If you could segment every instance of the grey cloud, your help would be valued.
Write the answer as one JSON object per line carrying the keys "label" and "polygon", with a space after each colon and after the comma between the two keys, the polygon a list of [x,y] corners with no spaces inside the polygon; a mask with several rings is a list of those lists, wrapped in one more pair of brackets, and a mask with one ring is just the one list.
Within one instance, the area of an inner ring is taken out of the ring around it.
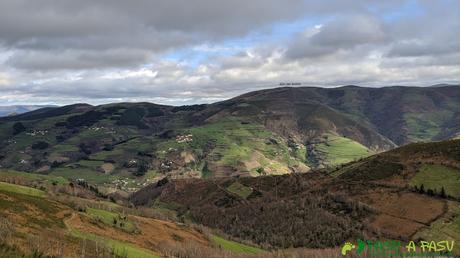
{"label": "grey cloud", "polygon": [[425,9],[426,13],[398,21],[398,23],[392,25],[389,29],[394,38],[386,57],[405,57],[409,58],[426,56],[439,57],[446,55],[452,55],[460,52],[460,39],[457,32],[460,31],[460,1],[440,1],[420,0],[419,2]]}
{"label": "grey cloud", "polygon": [[383,23],[373,16],[357,15],[354,16],[342,17],[324,25],[320,32],[314,35],[311,40],[312,44],[319,46],[324,46],[338,48],[348,48],[363,44],[368,44],[384,42],[388,37],[384,29]]}
{"label": "grey cloud", "polygon": [[[153,54],[176,48],[212,41],[217,41],[229,37],[242,36],[254,29],[270,24],[275,21],[296,19],[306,10],[307,4],[302,0],[292,0],[288,2],[279,0],[259,0],[247,1],[243,0],[227,1],[203,0],[188,1],[176,0],[135,0],[131,1],[119,0],[83,0],[79,1],[69,0],[15,0],[13,1],[0,1],[0,45],[17,53],[10,58],[9,63],[17,68],[34,69],[57,69],[61,59],[63,68],[86,69],[107,67],[108,63],[103,60],[114,58],[107,55],[107,50],[128,49],[135,49],[139,52],[144,51]],[[110,66],[138,65],[145,61],[144,55],[137,55],[138,59],[114,60]],[[100,51],[100,62],[96,60],[96,51]],[[45,62],[49,53],[49,65]],[[75,56],[76,61],[68,60]],[[52,56],[64,54],[60,57]]]}
{"label": "grey cloud", "polygon": [[164,1],[138,0],[131,1],[117,0],[106,0],[96,1],[84,0],[80,1],[66,0],[44,0],[40,1],[16,0],[14,1],[1,1],[0,6],[0,31],[1,39],[5,44],[14,46],[22,44],[32,47],[45,39],[70,39],[80,37],[108,37],[117,39],[116,35],[122,35],[129,36],[134,31],[142,31],[148,38],[150,34],[161,36],[163,32],[169,32],[196,33],[217,38],[229,35],[241,35],[258,26],[278,20],[295,18],[302,14],[306,6],[302,0],[291,0],[288,5],[285,1],[272,0],[267,2],[263,0],[243,1],[244,0],[228,1],[202,0],[189,1],[173,0]]}
{"label": "grey cloud", "polygon": [[[352,3],[339,0],[314,1],[310,0],[235,0],[231,1],[215,0],[196,0],[192,1],[174,0],[78,0],[42,0],[38,1],[28,0],[0,1],[0,44],[16,52],[25,51],[14,56],[27,58],[23,60],[9,60],[17,68],[57,68],[58,63],[47,65],[41,64],[33,57],[53,52],[57,54],[64,52],[77,52],[88,51],[91,56],[95,50],[102,50],[100,59],[106,59],[104,51],[110,49],[135,49],[157,53],[176,48],[208,42],[216,42],[225,38],[243,36],[253,30],[263,28],[277,21],[292,21],[307,15],[332,15],[336,13],[351,13],[365,11],[369,4],[367,0],[357,0]],[[384,3],[373,3],[374,8],[386,9],[401,1],[391,0]],[[98,62],[78,62],[67,67],[80,69],[86,67],[90,68]],[[144,60],[141,56],[133,65],[140,65]],[[101,68],[106,67],[106,63],[101,61]],[[69,62],[64,61],[64,67]],[[122,67],[127,63],[121,62]]]}
{"label": "grey cloud", "polygon": [[223,58],[219,58],[216,62],[220,64],[220,68],[226,70],[224,69],[241,68],[252,68],[260,66],[264,64],[266,56],[261,56],[259,52],[254,53],[250,54],[246,52],[240,52],[232,56]]}
{"label": "grey cloud", "polygon": [[388,54],[389,57],[407,57],[430,56],[435,56],[455,53],[460,52],[460,41],[447,41],[439,38],[437,42],[406,41],[395,43],[391,49]]}
{"label": "grey cloud", "polygon": [[8,59],[7,64],[13,67],[26,70],[33,71],[64,70],[71,70],[92,69],[107,68],[136,67],[141,62],[146,62],[150,56],[148,52],[134,49],[111,49],[104,51],[77,51],[73,50],[55,51],[23,51],[15,53]]}
{"label": "grey cloud", "polygon": [[341,17],[323,25],[318,32],[312,35],[299,34],[290,44],[286,52],[286,56],[291,59],[299,59],[309,57],[314,58],[336,53],[337,51],[350,49],[360,45],[369,44],[377,44],[385,42],[389,37],[386,32],[383,23],[376,18],[368,15],[357,15]]}
{"label": "grey cloud", "polygon": [[[358,0],[351,3],[339,0],[326,0],[321,2],[310,0],[235,0],[231,1],[205,0],[184,1],[180,0],[134,0],[130,1],[120,0],[82,0],[78,1],[70,0],[42,0],[38,1],[24,0],[0,1],[0,40],[10,46],[24,45],[30,47],[38,46],[48,39],[60,40],[67,39],[102,37],[121,39],[115,35],[131,36],[132,32],[141,31],[148,37],[152,34],[161,36],[165,32],[191,33],[200,35],[208,39],[217,39],[222,37],[243,35],[252,30],[276,21],[292,20],[305,15],[328,15],[340,12],[353,12],[365,10],[369,3],[363,0]],[[400,1],[393,0],[373,5],[382,8],[388,5],[392,6]]]}
{"label": "grey cloud", "polygon": [[429,67],[438,68],[442,68],[453,67],[458,69],[460,74],[459,64],[460,66],[460,52],[456,53],[453,53],[446,55],[435,56],[431,55],[425,55],[403,56],[392,56],[388,58],[383,59],[379,67],[386,68],[391,68],[398,69],[402,67],[406,69],[411,68]]}

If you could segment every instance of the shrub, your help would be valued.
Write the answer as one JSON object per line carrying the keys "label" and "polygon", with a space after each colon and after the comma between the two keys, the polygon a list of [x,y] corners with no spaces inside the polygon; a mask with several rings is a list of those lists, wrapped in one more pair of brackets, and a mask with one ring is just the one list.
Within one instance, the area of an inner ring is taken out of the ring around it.
{"label": "shrub", "polygon": [[140,160],[137,165],[137,169],[134,173],[135,176],[141,176],[146,175],[144,174],[148,171],[149,165],[146,161],[142,160]]}
{"label": "shrub", "polygon": [[16,122],[13,126],[13,135],[16,135],[26,130],[26,127],[20,122]]}
{"label": "shrub", "polygon": [[49,147],[49,143],[43,141],[39,141],[37,142],[32,145],[32,149],[37,150],[41,150],[45,149]]}
{"label": "shrub", "polygon": [[148,127],[142,120],[145,114],[145,110],[143,108],[137,107],[131,107],[133,108],[128,108],[119,119],[117,123],[119,125],[137,126],[140,129],[147,129]]}

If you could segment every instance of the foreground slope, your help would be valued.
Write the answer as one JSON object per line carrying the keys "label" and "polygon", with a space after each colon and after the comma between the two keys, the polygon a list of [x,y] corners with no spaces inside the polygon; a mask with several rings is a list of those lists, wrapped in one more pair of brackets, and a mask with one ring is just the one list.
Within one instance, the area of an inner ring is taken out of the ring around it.
{"label": "foreground slope", "polygon": [[52,184],[45,180],[24,176],[20,173],[0,171],[0,180],[25,184],[21,185],[12,183],[0,182],[0,257],[115,257],[138,258],[171,257],[223,257],[244,257],[238,254],[255,255],[266,252],[259,248],[230,240],[195,225],[180,223],[174,220],[173,216],[168,213],[158,209],[134,209],[105,200],[96,196],[88,189],[79,185],[67,184]]}

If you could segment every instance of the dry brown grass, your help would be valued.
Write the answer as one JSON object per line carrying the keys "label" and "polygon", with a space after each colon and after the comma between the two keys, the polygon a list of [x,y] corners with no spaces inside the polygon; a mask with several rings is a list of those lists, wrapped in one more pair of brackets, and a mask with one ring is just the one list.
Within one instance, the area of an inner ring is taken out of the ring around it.
{"label": "dry brown grass", "polygon": [[375,192],[367,195],[363,201],[364,201],[371,205],[379,211],[385,214],[425,224],[430,222],[439,216],[444,212],[445,201],[440,199],[430,198],[430,197],[413,193],[389,193]]}
{"label": "dry brown grass", "polygon": [[95,223],[90,218],[77,214],[67,221],[67,225],[73,229],[83,232],[94,234],[120,241],[132,243],[140,247],[156,251],[162,246],[167,245],[181,245],[183,240],[203,248],[209,246],[209,241],[205,236],[192,228],[174,223],[154,219],[138,217],[139,216],[129,216],[129,219],[135,223],[137,228],[140,229],[140,233],[129,233],[116,228],[105,225],[101,223]]}

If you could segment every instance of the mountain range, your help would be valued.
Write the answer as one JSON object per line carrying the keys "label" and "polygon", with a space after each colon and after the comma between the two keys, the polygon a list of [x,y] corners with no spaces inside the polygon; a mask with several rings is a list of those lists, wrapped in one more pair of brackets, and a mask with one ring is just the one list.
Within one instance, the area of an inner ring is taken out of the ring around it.
{"label": "mountain range", "polygon": [[106,183],[110,188],[119,184],[119,178],[129,177],[135,182],[123,190],[133,190],[153,180],[157,180],[165,175],[176,178],[203,177],[201,178],[247,175],[285,174],[335,166],[413,142],[445,140],[457,137],[460,133],[460,86],[366,88],[354,86],[336,88],[317,88],[313,87],[279,88],[252,92],[224,101],[212,104],[175,107],[148,103],[120,103],[97,106],[78,104],[60,107],[47,107],[23,114],[0,118],[0,166],[7,168],[84,179],[90,182]]}
{"label": "mountain range", "polygon": [[[24,114],[0,118],[2,166],[30,171],[47,170],[47,166],[57,168],[70,165],[83,159],[104,161],[114,167],[114,171],[122,172],[130,161],[140,163],[149,170],[172,172],[177,174],[206,177],[248,173],[255,176],[263,165],[265,173],[286,173],[336,165],[412,142],[452,139],[460,134],[460,86],[445,86],[421,88],[413,87],[366,88],[351,86],[330,89],[309,87],[293,88],[281,88],[251,92],[229,100],[212,104],[175,107],[145,103],[123,103],[94,106],[79,104],[61,107],[48,107]],[[131,153],[133,148],[138,149],[136,154]],[[17,132],[14,125],[19,127]]]}
{"label": "mountain range", "polygon": [[12,105],[10,106],[0,106],[0,117],[7,116],[11,116],[20,114],[32,111],[43,108],[50,107],[57,107],[53,105]]}
{"label": "mountain range", "polygon": [[[77,104],[60,107],[47,107],[21,114],[0,118],[0,257],[219,257],[342,257],[340,247],[347,242],[356,243],[357,239],[409,241],[460,241],[460,86],[438,85],[424,88],[410,87],[369,88],[346,86],[337,88],[287,87],[251,92],[228,100],[211,104],[184,106],[170,106],[147,103],[116,103],[97,106]],[[449,255],[460,255],[456,246]],[[368,246],[364,253],[373,251]]]}

